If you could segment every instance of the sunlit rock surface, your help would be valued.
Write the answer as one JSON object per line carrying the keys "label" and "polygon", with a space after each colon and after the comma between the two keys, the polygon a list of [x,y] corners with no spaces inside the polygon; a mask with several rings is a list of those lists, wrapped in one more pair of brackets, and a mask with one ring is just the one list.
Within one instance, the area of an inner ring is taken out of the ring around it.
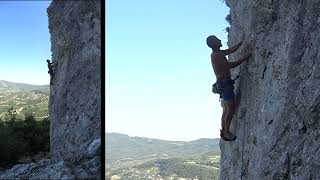
{"label": "sunlit rock surface", "polygon": [[101,67],[101,47],[100,18],[101,14],[99,1],[54,1],[48,9],[49,23],[49,27],[51,35],[52,53],[52,58],[54,62],[59,62],[50,92],[49,113],[51,124],[50,131],[50,148],[51,160],[55,161],[66,160],[75,161],[81,159],[88,145],[95,139],[101,137],[101,75],[100,71]]}
{"label": "sunlit rock surface", "polygon": [[22,164],[16,165],[10,169],[0,173],[0,179],[8,180],[11,179],[35,179],[39,180],[52,179],[100,179],[100,167],[101,163],[100,161],[100,157],[96,156],[95,158],[88,160],[84,161],[80,161],[76,164],[70,163],[71,162],[61,161],[56,163],[52,163],[49,159],[44,159],[36,163]]}
{"label": "sunlit rock surface", "polygon": [[238,137],[235,142],[226,142],[221,140],[220,144],[221,150],[221,179],[320,179],[320,65],[320,54],[319,50],[320,44],[320,1],[314,0],[305,1],[241,0],[236,1],[227,0],[226,4],[230,7],[231,23],[228,36],[229,47],[240,41],[242,36],[246,37],[243,46],[235,53],[228,56],[231,61],[237,60],[249,52],[253,52],[253,57],[233,71],[233,76],[240,74],[241,78],[236,84],[235,90],[240,100],[239,107],[234,118],[232,129]]}

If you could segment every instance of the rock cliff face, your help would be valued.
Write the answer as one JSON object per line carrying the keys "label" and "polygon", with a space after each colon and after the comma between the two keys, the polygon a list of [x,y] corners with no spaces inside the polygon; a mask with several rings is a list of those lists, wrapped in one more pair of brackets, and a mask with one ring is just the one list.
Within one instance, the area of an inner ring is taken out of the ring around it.
{"label": "rock cliff face", "polygon": [[49,110],[50,122],[50,159],[44,159],[34,163],[17,165],[12,168],[0,173],[0,179],[100,179],[101,165],[100,161],[101,157],[101,76],[100,68],[101,66],[101,5],[99,0],[83,1],[62,1],[54,0],[48,9],[49,25],[50,35],[51,33],[52,56],[53,62],[57,63],[55,70],[55,75],[50,90]]}
{"label": "rock cliff face", "polygon": [[227,0],[226,4],[230,7],[231,21],[228,37],[228,42],[231,46],[240,41],[242,36],[245,35],[245,42],[237,52],[229,56],[229,60],[234,61],[242,57],[248,52],[252,52],[253,56],[245,63],[233,71],[233,76],[240,74],[241,78],[234,86],[239,99],[239,105],[232,124],[232,129],[238,137],[236,141],[232,142],[221,141],[220,146],[222,155],[221,162],[221,179],[320,179],[320,65],[320,54],[319,50],[320,44],[320,1],[314,0],[305,1],[299,0],[286,0],[282,1],[268,0]]}
{"label": "rock cliff face", "polygon": [[52,54],[53,61],[58,63],[55,73],[55,76],[50,91],[49,111],[50,121],[50,152],[51,160],[56,162],[61,160],[76,161],[81,159],[86,149],[92,141],[100,137],[101,133],[101,75],[100,71],[101,65],[101,29],[100,20],[101,16],[100,7],[100,1],[54,1],[48,9],[49,23],[49,29],[51,34]]}

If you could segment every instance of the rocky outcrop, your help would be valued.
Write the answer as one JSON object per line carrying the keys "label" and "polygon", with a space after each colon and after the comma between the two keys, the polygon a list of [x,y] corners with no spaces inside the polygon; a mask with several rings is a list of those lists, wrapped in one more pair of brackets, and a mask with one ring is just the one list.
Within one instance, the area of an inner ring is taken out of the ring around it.
{"label": "rocky outcrop", "polygon": [[55,75],[53,79],[53,84],[50,88],[49,113],[50,119],[50,159],[44,159],[36,163],[22,164],[17,165],[12,168],[0,173],[0,179],[100,179],[101,167],[101,137],[101,74],[100,70],[101,66],[101,5],[99,0],[83,1],[62,1],[54,0],[48,9],[49,24],[49,28],[51,36],[52,54],[52,61],[58,64],[55,69]]}
{"label": "rocky outcrop", "polygon": [[51,160],[57,162],[63,160],[76,161],[82,158],[86,149],[91,142],[101,136],[101,75],[100,71],[101,67],[101,29],[100,20],[101,16],[100,7],[100,1],[97,0],[93,1],[54,1],[48,9],[49,23],[49,27],[51,35],[52,53],[52,57],[53,61],[58,63],[55,73],[55,76],[50,91],[49,111],[50,121],[50,152]]}
{"label": "rocky outcrop", "polygon": [[68,161],[63,161],[55,162],[49,159],[43,159],[34,163],[20,164],[16,165],[10,169],[6,170],[7,171],[0,172],[0,179],[35,179],[96,179],[100,179],[101,167],[101,139],[95,139],[89,146],[85,152],[85,156],[80,160],[76,162]]}
{"label": "rocky outcrop", "polygon": [[253,52],[253,57],[234,71],[233,76],[240,74],[241,78],[236,84],[235,90],[239,100],[239,105],[231,127],[238,137],[236,141],[232,142],[220,141],[221,155],[221,179],[320,179],[320,95],[320,54],[319,50],[320,44],[320,1],[314,0],[307,1],[241,0],[227,0],[226,4],[230,7],[231,21],[228,37],[229,45],[233,45],[241,40],[241,36],[245,35],[245,41],[240,51],[229,56],[229,60],[235,61],[249,51]]}

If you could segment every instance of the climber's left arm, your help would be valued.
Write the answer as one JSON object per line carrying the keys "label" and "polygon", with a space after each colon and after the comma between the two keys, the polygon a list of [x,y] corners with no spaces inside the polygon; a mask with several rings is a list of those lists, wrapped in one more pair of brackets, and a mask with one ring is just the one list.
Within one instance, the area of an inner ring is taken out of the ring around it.
{"label": "climber's left arm", "polygon": [[221,50],[221,51],[225,56],[230,54],[234,52],[240,48],[243,42],[242,40],[241,42],[240,42],[234,46],[230,48],[225,50]]}
{"label": "climber's left arm", "polygon": [[239,60],[234,62],[227,62],[225,61],[227,67],[230,69],[234,68],[238,66],[249,59],[252,55],[250,52],[249,54],[248,54]]}
{"label": "climber's left arm", "polygon": [[59,63],[56,61],[54,62],[52,62],[51,65],[53,67],[57,65]]}

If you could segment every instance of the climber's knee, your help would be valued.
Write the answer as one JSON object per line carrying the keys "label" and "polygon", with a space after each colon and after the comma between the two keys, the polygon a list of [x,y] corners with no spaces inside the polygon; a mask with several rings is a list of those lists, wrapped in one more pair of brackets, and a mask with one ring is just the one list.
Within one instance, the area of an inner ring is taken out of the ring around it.
{"label": "climber's knee", "polygon": [[232,101],[227,101],[226,104],[228,113],[233,114],[234,114],[235,110],[236,104],[234,100],[230,100]]}
{"label": "climber's knee", "polygon": [[226,103],[224,103],[222,107],[223,107],[223,113],[226,113],[228,107]]}

